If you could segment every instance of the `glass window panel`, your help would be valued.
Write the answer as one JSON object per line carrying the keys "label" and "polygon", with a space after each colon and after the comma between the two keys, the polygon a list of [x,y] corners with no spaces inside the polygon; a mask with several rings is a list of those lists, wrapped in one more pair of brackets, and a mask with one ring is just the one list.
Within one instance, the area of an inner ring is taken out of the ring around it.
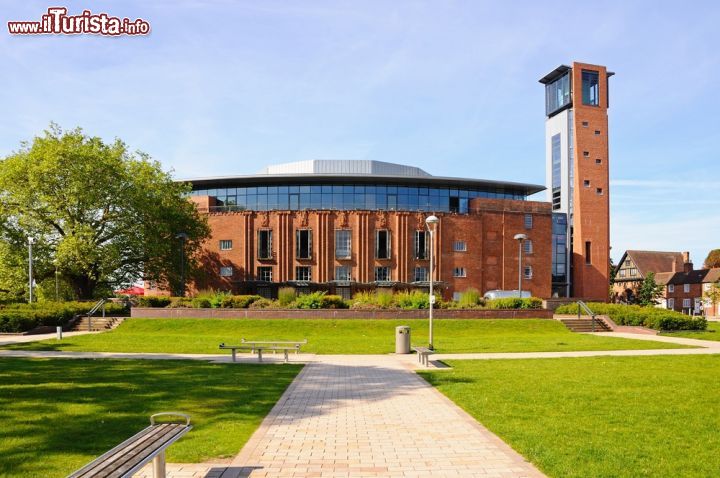
{"label": "glass window panel", "polygon": [[318,193],[314,194],[311,194],[311,201],[310,199],[311,206],[309,206],[313,209],[321,209],[322,207],[322,194],[316,194]]}
{"label": "glass window panel", "polygon": [[322,208],[325,209],[332,209],[333,207],[333,196],[330,192],[330,194],[322,194]]}
{"label": "glass window panel", "polygon": [[300,196],[300,209],[309,209],[311,206],[310,196],[312,196],[308,193],[301,193]]}
{"label": "glass window panel", "polygon": [[253,194],[251,195],[247,195],[246,198],[246,205],[247,209],[251,210],[255,210],[257,207],[257,196]]}
{"label": "glass window panel", "polygon": [[279,189],[275,186],[269,186],[267,189],[267,193],[270,194],[277,194],[278,190]]}
{"label": "glass window panel", "polygon": [[333,186],[331,185],[322,185],[321,188],[323,194],[331,194],[333,191]]}
{"label": "glass window panel", "polygon": [[310,187],[310,192],[313,194],[321,194],[322,192],[322,186],[318,185],[314,185]]}
{"label": "glass window panel", "polygon": [[277,188],[279,194],[286,194],[290,191],[289,190],[288,186],[280,186]]}
{"label": "glass window panel", "polygon": [[355,185],[354,188],[354,193],[364,193],[365,191],[365,186],[363,185]]}
{"label": "glass window panel", "polygon": [[289,193],[299,193],[300,191],[300,187],[297,185],[291,185],[287,188],[289,188]]}
{"label": "glass window panel", "polygon": [[299,187],[299,191],[302,195],[302,193],[309,194],[311,191],[311,187],[308,185],[302,185]]}

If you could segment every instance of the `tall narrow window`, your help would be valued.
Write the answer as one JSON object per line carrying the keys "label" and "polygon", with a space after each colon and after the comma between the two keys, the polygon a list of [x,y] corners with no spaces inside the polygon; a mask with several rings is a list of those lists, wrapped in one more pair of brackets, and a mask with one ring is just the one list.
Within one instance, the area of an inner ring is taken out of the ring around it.
{"label": "tall narrow window", "polygon": [[272,259],[272,230],[258,230],[258,259]]}
{"label": "tall narrow window", "polygon": [[296,259],[312,259],[312,231],[308,229],[301,229],[296,231]]}
{"label": "tall narrow window", "polygon": [[551,141],[552,173],[552,206],[553,210],[557,210],[561,208],[561,197],[562,193],[561,186],[561,134],[559,133],[552,136]]}
{"label": "tall narrow window", "polygon": [[524,217],[524,225],[525,229],[532,229],[533,227],[533,216],[530,214],[525,214]]}
{"label": "tall narrow window", "polygon": [[390,259],[391,250],[390,235],[390,231],[386,230],[377,230],[376,233],[376,255],[375,253],[377,259]]}
{"label": "tall narrow window", "polygon": [[532,279],[533,277],[533,270],[532,266],[525,266],[524,269],[524,278],[527,279]]}
{"label": "tall narrow window", "polygon": [[532,240],[528,239],[524,241],[523,242],[523,249],[525,254],[532,254],[533,252],[533,245]]}
{"label": "tall narrow window", "polygon": [[423,260],[429,258],[429,250],[428,231],[424,231],[415,231],[415,241],[414,245],[415,253],[415,258]]}
{"label": "tall narrow window", "polygon": [[582,101],[584,105],[588,105],[595,106],[599,105],[599,73],[595,71],[582,70]]}
{"label": "tall narrow window", "polygon": [[335,257],[338,259],[347,259],[351,258],[351,230],[335,230]]}
{"label": "tall narrow window", "polygon": [[591,242],[586,240],[585,245],[585,263],[588,265],[592,264],[591,249]]}
{"label": "tall narrow window", "polygon": [[428,269],[425,267],[416,267],[415,270],[414,277],[414,281],[417,282],[421,282],[428,281]]}

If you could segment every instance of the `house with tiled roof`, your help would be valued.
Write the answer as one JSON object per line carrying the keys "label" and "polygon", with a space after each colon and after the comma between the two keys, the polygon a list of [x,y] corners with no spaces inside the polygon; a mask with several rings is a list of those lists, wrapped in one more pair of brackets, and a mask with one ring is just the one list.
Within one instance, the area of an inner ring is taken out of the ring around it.
{"label": "house with tiled roof", "polygon": [[704,298],[706,292],[711,288],[713,284],[720,282],[720,268],[704,269],[676,273],[667,281],[665,296],[667,308],[688,314],[697,315],[703,314],[707,316],[716,316],[720,315],[720,303],[713,304],[708,300]]}
{"label": "house with tiled roof", "polygon": [[615,269],[613,280],[613,294],[617,300],[633,302],[640,286],[649,273],[655,274],[655,282],[664,286],[676,272],[692,270],[693,266],[688,252],[678,252],[635,250],[626,250]]}

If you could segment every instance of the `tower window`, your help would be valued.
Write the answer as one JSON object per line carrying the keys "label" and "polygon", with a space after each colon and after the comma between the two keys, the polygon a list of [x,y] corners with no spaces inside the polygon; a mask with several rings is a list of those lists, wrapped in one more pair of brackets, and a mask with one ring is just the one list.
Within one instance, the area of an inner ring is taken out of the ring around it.
{"label": "tower window", "polygon": [[589,122],[585,121],[583,121],[582,124],[583,127],[589,127]]}
{"label": "tower window", "polygon": [[582,102],[584,105],[597,106],[599,105],[599,73],[596,71],[582,70]]}
{"label": "tower window", "polygon": [[602,159],[596,159],[595,162],[597,164],[602,164]]}
{"label": "tower window", "polygon": [[599,195],[603,195],[603,189],[601,188],[596,188],[596,193]]}
{"label": "tower window", "polygon": [[583,184],[585,188],[590,187],[590,180],[584,180]]}
{"label": "tower window", "polygon": [[585,264],[589,265],[592,264],[591,251],[591,242],[586,240],[585,245]]}
{"label": "tower window", "polygon": [[587,151],[583,151],[583,156],[585,157],[589,157],[590,155],[591,154]]}
{"label": "tower window", "polygon": [[525,229],[532,229],[533,227],[533,216],[530,214],[525,214],[524,217],[524,225]]}
{"label": "tower window", "polygon": [[594,133],[597,137],[598,136],[601,134],[601,131],[599,130],[595,130]]}
{"label": "tower window", "polygon": [[533,277],[533,270],[532,266],[525,266],[524,269],[524,278],[527,279],[532,279]]}
{"label": "tower window", "polygon": [[528,239],[524,241],[523,242],[523,252],[526,254],[532,254],[533,252],[533,245],[532,240]]}

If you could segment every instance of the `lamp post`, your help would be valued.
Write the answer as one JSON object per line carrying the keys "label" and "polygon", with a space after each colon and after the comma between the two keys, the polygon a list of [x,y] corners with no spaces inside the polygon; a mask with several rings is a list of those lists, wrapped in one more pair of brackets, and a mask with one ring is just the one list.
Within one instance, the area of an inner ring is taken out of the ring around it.
{"label": "lamp post", "polygon": [[518,241],[519,245],[518,273],[518,288],[519,298],[522,298],[522,256],[523,242],[527,239],[527,235],[523,234],[515,234],[514,239]]}
{"label": "lamp post", "polygon": [[433,311],[435,299],[434,295],[433,286],[434,257],[433,253],[434,245],[434,233],[439,220],[434,214],[426,218],[425,222],[430,234],[430,247],[429,260],[430,264],[429,269],[429,345],[428,349],[434,350],[433,341]]}
{"label": "lamp post", "polygon": [[179,232],[175,237],[180,240],[181,249],[180,252],[181,257],[180,270],[181,281],[180,288],[180,296],[183,297],[185,296],[185,253],[184,255],[185,241],[189,238],[188,234],[184,232]]}
{"label": "lamp post", "polygon": [[29,264],[28,268],[29,276],[29,303],[33,303],[33,260],[32,247],[34,243],[34,237],[28,237],[28,244]]}

